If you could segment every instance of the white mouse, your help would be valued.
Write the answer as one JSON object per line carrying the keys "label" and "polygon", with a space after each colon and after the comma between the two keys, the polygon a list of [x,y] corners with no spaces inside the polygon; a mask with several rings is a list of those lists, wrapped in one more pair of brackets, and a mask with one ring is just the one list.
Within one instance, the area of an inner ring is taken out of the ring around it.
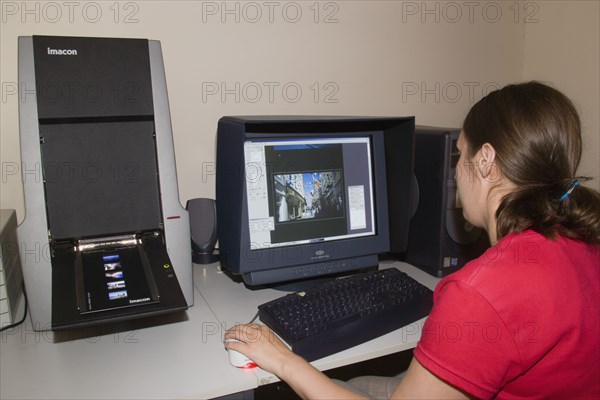
{"label": "white mouse", "polygon": [[[257,367],[256,363],[255,363],[240,352],[230,349],[225,349],[228,351],[229,359],[231,365],[240,368],[248,369]],[[238,340],[232,339],[226,339],[225,342],[234,341]]]}

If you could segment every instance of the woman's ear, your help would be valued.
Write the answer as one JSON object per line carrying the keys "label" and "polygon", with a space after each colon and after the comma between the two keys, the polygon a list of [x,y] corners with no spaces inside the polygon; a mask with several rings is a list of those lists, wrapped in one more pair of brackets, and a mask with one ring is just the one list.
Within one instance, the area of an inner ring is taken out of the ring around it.
{"label": "woman's ear", "polygon": [[494,147],[489,143],[485,143],[478,152],[478,165],[479,171],[482,177],[489,182],[493,182],[497,181],[500,177],[499,171],[495,161],[496,153]]}

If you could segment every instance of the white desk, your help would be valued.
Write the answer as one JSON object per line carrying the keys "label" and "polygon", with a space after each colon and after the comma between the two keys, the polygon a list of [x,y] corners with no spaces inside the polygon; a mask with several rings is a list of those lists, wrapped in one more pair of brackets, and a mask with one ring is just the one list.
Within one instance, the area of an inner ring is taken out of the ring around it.
{"label": "white desk", "polygon": [[[0,399],[25,399],[60,398],[64,399],[185,398],[210,398],[247,390],[276,381],[276,377],[259,369],[241,370],[230,366],[222,341],[224,330],[238,323],[247,323],[256,313],[258,305],[283,295],[280,291],[269,289],[250,291],[242,284],[233,282],[228,276],[218,271],[215,264],[204,266],[194,265],[195,305],[185,313],[148,320],[142,320],[106,327],[57,333],[49,332],[32,332],[30,319],[22,326],[2,333],[0,343]],[[317,368],[324,370],[346,365],[413,348],[420,338],[423,319],[404,328],[358,346],[314,362]],[[397,267],[432,289],[439,280],[407,264],[382,263],[382,268]]]}

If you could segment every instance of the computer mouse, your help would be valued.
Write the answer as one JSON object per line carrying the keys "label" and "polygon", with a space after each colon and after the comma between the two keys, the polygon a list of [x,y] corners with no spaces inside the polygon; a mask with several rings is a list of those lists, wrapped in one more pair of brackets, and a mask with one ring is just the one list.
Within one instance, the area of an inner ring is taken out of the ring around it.
{"label": "computer mouse", "polygon": [[[231,365],[238,368],[249,369],[257,367],[257,364],[255,363],[240,352],[230,349],[226,349],[228,353]],[[227,339],[226,342],[231,341],[237,341],[234,339]]]}

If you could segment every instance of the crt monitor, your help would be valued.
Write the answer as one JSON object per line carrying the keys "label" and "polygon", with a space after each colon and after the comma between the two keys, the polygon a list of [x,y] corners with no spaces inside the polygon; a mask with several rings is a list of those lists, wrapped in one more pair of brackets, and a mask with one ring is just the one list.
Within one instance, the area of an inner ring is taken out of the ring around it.
{"label": "crt monitor", "polygon": [[[390,251],[388,204],[388,183],[386,168],[386,149],[398,144],[393,138],[406,137],[410,161],[404,174],[412,176],[412,136],[414,132],[414,118],[280,117],[257,117],[222,117],[218,124],[216,187],[217,223],[221,265],[234,274],[240,275],[248,285],[274,284],[378,266],[378,255]],[[405,185],[405,203],[403,207],[408,210],[410,183]],[[408,229],[408,217],[403,225]],[[399,171],[388,171],[395,176]]]}

